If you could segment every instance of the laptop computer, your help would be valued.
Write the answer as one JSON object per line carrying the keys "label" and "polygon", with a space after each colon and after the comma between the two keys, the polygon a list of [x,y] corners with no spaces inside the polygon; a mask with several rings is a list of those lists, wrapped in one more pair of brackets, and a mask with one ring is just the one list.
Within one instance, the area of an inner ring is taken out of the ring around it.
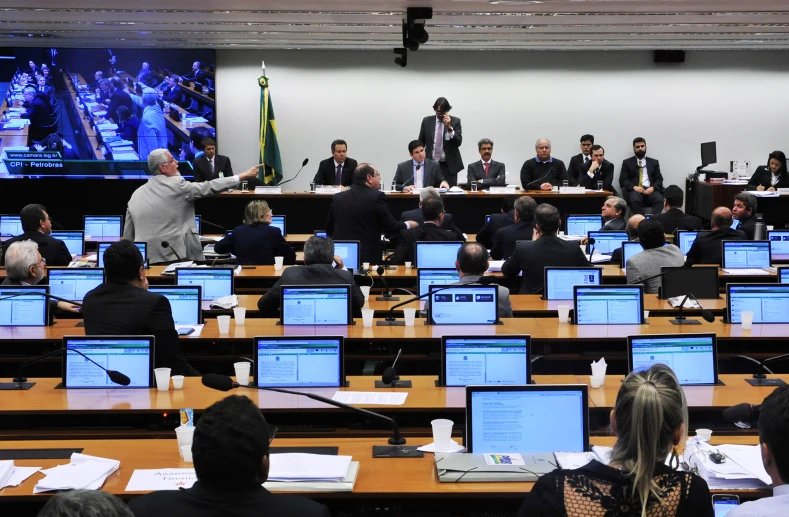
{"label": "laptop computer", "polygon": [[591,231],[586,234],[589,239],[595,238],[595,244],[587,244],[587,252],[588,254],[593,248],[595,252],[605,255],[611,255],[615,249],[620,248],[622,242],[628,241],[629,238],[626,231]]}
{"label": "laptop computer", "polygon": [[724,240],[722,243],[722,269],[761,269],[770,267],[771,263],[770,252],[771,246],[769,240],[757,241],[748,240],[740,241],[728,241]]}
{"label": "laptop computer", "polygon": [[47,281],[52,295],[60,297],[73,302],[81,302],[86,294],[100,285],[104,282],[104,268],[74,268],[72,269],[48,269],[47,272],[48,277]]}
{"label": "laptop computer", "polygon": [[727,322],[734,324],[741,323],[741,312],[750,311],[754,313],[753,324],[789,323],[789,285],[781,284],[734,284],[730,283],[726,285],[727,305]]}
{"label": "laptop computer", "polygon": [[202,295],[205,300],[212,301],[233,294],[234,267],[214,267],[186,268],[176,268],[176,284],[188,286],[191,285],[198,285],[202,287]]}
{"label": "laptop computer", "polygon": [[711,231],[700,231],[680,230],[676,231],[675,243],[680,249],[685,256],[691,248],[697,237],[700,235],[711,233]]}
{"label": "laptop computer", "polygon": [[603,220],[601,215],[569,215],[565,222],[565,235],[582,236],[586,236],[591,231],[599,231],[603,226]]}
{"label": "laptop computer", "polygon": [[469,453],[551,453],[556,451],[569,452],[584,452],[589,450],[588,395],[587,384],[567,385],[470,386],[466,386],[466,438],[465,445]]}
{"label": "laptop computer", "polygon": [[474,385],[519,385],[531,383],[530,366],[530,336],[526,335],[517,336],[509,335],[505,336],[443,336],[441,344],[441,367],[438,385],[452,387]]}
{"label": "laptop computer", "polygon": [[429,286],[434,285],[448,285],[458,283],[460,278],[459,273],[456,269],[433,269],[424,268],[422,269],[417,269],[417,285],[418,287],[417,296],[421,296],[428,293]]}
{"label": "laptop computer", "polygon": [[658,297],[664,299],[692,294],[699,299],[715,299],[720,298],[719,271],[717,266],[672,267],[662,266],[661,273],[671,272],[663,275]]}
{"label": "laptop computer", "polygon": [[347,284],[339,284],[335,285],[281,285],[281,315],[280,324],[285,325],[347,325],[352,324],[351,309],[351,286]]}
{"label": "laptop computer", "polygon": [[778,282],[784,284],[789,283],[789,267],[779,267],[778,266],[777,271]]}
{"label": "laptop computer", "polygon": [[360,241],[341,241],[334,240],[334,254],[342,258],[343,263],[346,268],[350,270],[359,271],[361,266],[360,257]]}
{"label": "laptop computer", "polygon": [[[48,311],[49,305],[47,296],[49,290],[47,286],[0,286],[0,326],[44,326],[48,324]],[[28,295],[21,295],[24,293],[31,293]]]}
{"label": "laptop computer", "polygon": [[[498,316],[498,286],[472,285],[462,285],[448,288],[434,285],[429,287],[431,293],[427,307],[428,311],[427,320],[429,324],[454,325],[466,325],[495,324],[499,323]],[[432,292],[442,288],[440,292]]]}
{"label": "laptop computer", "polygon": [[283,237],[287,236],[286,229],[286,215],[272,215],[271,220],[270,226],[279,228],[283,236]]}
{"label": "laptop computer", "polygon": [[21,222],[21,216],[17,215],[0,215],[0,238],[6,239],[20,235],[24,233]]}
{"label": "laptop computer", "polygon": [[84,255],[84,231],[52,231],[50,236],[64,242],[69,252],[73,256],[79,256]]}
{"label": "laptop computer", "polygon": [[203,323],[202,314],[202,287],[199,285],[183,286],[161,285],[159,286],[149,286],[148,290],[166,297],[170,304],[173,318],[175,325],[198,325]]}
{"label": "laptop computer", "polygon": [[299,388],[304,387],[338,387],[345,386],[343,345],[343,336],[289,336],[275,337],[254,337],[255,350],[254,363],[254,381],[256,386],[265,387]]}
{"label": "laptop computer", "polygon": [[789,262],[789,230],[772,230],[767,232],[767,239],[770,245],[771,262]]}
{"label": "laptop computer", "polygon": [[574,286],[574,318],[576,324],[643,324],[643,285],[602,285],[600,286]]}
{"label": "laptop computer", "polygon": [[543,295],[543,299],[550,300],[569,300],[573,299],[573,287],[576,285],[600,285],[602,278],[602,269],[598,268],[545,267],[545,275]]}
{"label": "laptop computer", "polygon": [[[97,264],[99,268],[104,267],[104,254],[109,247],[115,243],[111,242],[98,242],[97,257]],[[144,264],[147,260],[147,242],[136,242],[134,243],[140,252],[142,256]]]}
{"label": "laptop computer", "polygon": [[419,241],[415,243],[416,255],[416,261],[415,266],[418,268],[430,268],[437,269],[442,268],[447,269],[454,268],[458,252],[463,243],[459,241],[443,241],[439,242],[429,241]]}
{"label": "laptop computer", "polygon": [[644,335],[628,336],[628,371],[637,371],[646,370],[655,364],[663,364],[671,368],[681,385],[687,386],[704,385],[718,385],[718,358],[716,336],[713,332],[705,334]]}
{"label": "laptop computer", "polygon": [[620,266],[623,270],[626,266],[627,260],[634,255],[643,251],[642,245],[637,241],[626,241],[621,243],[621,261]]}
{"label": "laptop computer", "polygon": [[105,238],[116,238],[120,239],[123,233],[123,220],[122,216],[100,216],[86,215],[84,218],[84,232],[86,238],[98,237]]}
{"label": "laptop computer", "polygon": [[[67,351],[62,363],[62,387],[67,389],[84,388],[110,388],[114,389],[133,388],[153,388],[154,342],[154,336],[64,336],[62,345]],[[128,386],[121,386],[111,381],[106,372],[80,355],[68,350],[78,350],[108,370],[115,370],[127,376],[131,381]]]}

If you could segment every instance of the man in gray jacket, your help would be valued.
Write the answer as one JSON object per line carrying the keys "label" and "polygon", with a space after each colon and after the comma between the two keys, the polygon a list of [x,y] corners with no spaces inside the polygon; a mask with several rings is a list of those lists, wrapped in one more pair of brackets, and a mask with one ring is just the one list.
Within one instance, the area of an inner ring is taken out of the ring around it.
{"label": "man in gray jacket", "polygon": [[649,294],[656,294],[662,284],[662,277],[654,278],[645,282],[649,278],[661,273],[662,267],[683,267],[685,260],[680,248],[672,244],[666,245],[663,225],[659,221],[645,219],[638,224],[638,237],[644,251],[634,255],[628,259],[626,264],[627,284],[634,284],[644,283],[644,293]]}

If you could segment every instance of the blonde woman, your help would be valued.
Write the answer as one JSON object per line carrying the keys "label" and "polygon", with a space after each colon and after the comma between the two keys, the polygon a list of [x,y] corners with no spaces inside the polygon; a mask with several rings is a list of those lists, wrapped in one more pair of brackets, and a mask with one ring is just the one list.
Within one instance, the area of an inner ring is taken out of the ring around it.
{"label": "blonde woman", "polygon": [[296,253],[287,243],[281,232],[277,227],[271,226],[272,212],[265,200],[253,200],[246,206],[244,224],[240,226],[235,227],[232,234],[226,236],[220,241],[215,244],[214,250],[218,253],[231,253],[237,257],[237,263],[244,265],[271,265],[275,263],[274,256],[284,256],[284,264],[289,265],[295,264]]}
{"label": "blonde woman", "polygon": [[594,460],[582,468],[571,470],[557,470],[540,478],[526,498],[519,512],[518,516],[619,517],[713,517],[710,492],[706,482],[696,475],[675,470],[664,463],[670,453],[672,467],[679,465],[676,448],[686,437],[688,414],[684,393],[672,371],[664,365],[656,365],[645,371],[633,372],[626,378],[619,391],[610,417],[612,430],[617,437],[612,453],[611,461],[607,466]]}

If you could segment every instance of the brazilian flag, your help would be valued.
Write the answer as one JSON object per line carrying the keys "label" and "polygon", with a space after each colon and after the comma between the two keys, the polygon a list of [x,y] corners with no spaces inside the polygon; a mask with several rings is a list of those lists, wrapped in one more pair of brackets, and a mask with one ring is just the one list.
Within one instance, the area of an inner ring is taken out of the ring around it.
{"label": "brazilian flag", "polygon": [[259,138],[260,150],[259,163],[266,164],[259,171],[258,178],[265,184],[277,185],[283,177],[281,159],[277,138],[277,129],[275,117],[270,97],[268,78],[262,75],[258,80],[261,89],[260,98],[260,121]]}

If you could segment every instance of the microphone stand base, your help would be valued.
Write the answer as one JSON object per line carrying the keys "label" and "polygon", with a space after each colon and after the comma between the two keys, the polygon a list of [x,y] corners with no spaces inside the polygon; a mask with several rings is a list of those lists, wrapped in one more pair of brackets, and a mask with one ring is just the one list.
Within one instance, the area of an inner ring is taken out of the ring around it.
{"label": "microphone stand base", "polygon": [[401,297],[393,296],[378,296],[377,298],[376,296],[376,301],[399,301]]}
{"label": "microphone stand base", "polygon": [[376,322],[377,327],[378,326],[405,326],[405,322],[403,321],[392,321],[380,320]]}
{"label": "microphone stand base", "polygon": [[417,450],[417,446],[393,445],[388,445],[386,446],[373,446],[373,458],[424,458],[424,452]]}
{"label": "microphone stand base", "polygon": [[375,380],[375,388],[412,388],[412,381],[408,380],[394,380],[391,384],[387,384],[380,380]]}
{"label": "microphone stand base", "polygon": [[698,320],[684,319],[673,319],[669,320],[669,322],[675,325],[699,325],[702,323]]}
{"label": "microphone stand base", "polygon": [[2,382],[0,385],[0,391],[13,390],[28,390],[33,387],[37,383],[33,382]]}
{"label": "microphone stand base", "polygon": [[746,378],[745,381],[749,384],[753,386],[783,386],[787,384],[782,379],[776,378]]}

